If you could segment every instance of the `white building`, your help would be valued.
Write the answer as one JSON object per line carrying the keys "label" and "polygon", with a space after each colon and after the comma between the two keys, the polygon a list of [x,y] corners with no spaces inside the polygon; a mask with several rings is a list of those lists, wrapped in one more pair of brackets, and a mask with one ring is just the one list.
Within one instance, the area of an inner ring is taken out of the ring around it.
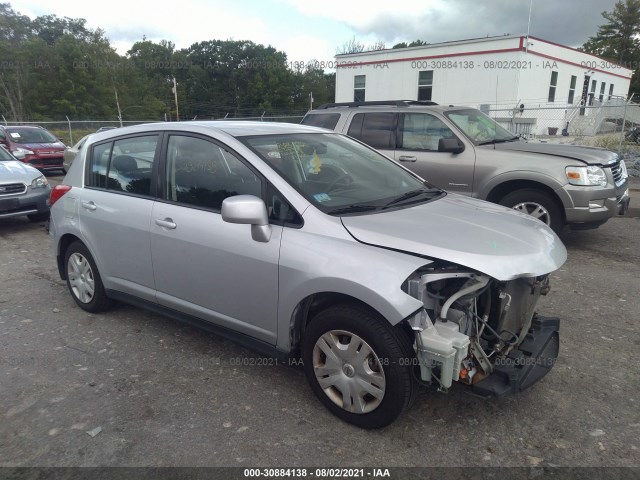
{"label": "white building", "polygon": [[[516,133],[547,134],[549,126],[561,130],[569,123],[569,131],[600,129],[604,118],[611,118],[610,113],[604,112],[600,107],[614,104],[622,105],[628,93],[632,70],[575,49],[533,37],[506,35],[405,48],[374,51],[336,56],[336,102],[387,100],[429,100],[442,104],[465,105],[492,111],[492,116]],[[584,105],[596,108],[577,108]]]}

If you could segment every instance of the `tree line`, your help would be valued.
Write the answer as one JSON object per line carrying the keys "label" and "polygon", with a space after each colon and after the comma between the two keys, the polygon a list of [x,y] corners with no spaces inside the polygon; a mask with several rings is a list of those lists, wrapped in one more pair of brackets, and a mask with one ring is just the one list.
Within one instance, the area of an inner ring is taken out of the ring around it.
{"label": "tree line", "polygon": [[[335,74],[327,74],[314,62],[288,62],[285,52],[249,41],[211,40],[197,43],[179,50],[169,41],[152,42],[143,37],[124,55],[119,55],[111,45],[103,30],[87,28],[86,20],[46,15],[31,19],[13,10],[9,3],[0,3],[0,112],[7,121],[39,121],[69,119],[113,120],[118,118],[118,104],[123,120],[167,119],[182,119],[301,114],[309,108],[311,94],[316,105],[334,100]],[[173,78],[177,83],[178,112],[174,103]]]}

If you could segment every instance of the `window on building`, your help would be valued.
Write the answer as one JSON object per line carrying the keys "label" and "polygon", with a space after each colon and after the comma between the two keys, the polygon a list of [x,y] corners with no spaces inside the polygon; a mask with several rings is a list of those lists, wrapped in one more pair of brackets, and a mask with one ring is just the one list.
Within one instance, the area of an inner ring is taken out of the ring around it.
{"label": "window on building", "polygon": [[593,104],[593,100],[595,96],[596,87],[597,85],[597,81],[592,79],[591,84],[590,92],[589,97],[589,105],[591,105]]}
{"label": "window on building", "polygon": [[428,101],[432,100],[433,75],[433,71],[432,70],[428,71],[419,71],[418,88],[418,101]]}
{"label": "window on building", "polygon": [[568,100],[568,104],[573,104],[574,102],[576,84],[577,80],[577,76],[571,76],[570,86]]}
{"label": "window on building", "polygon": [[614,91],[614,84],[610,84],[609,89],[608,99],[610,100],[612,98]]}
{"label": "window on building", "polygon": [[602,102],[604,99],[604,95],[606,86],[605,82],[602,82],[601,85],[599,97],[600,102]]}
{"label": "window on building", "polygon": [[549,89],[548,102],[554,102],[555,100],[556,87],[557,87],[558,72],[552,70],[551,75],[551,79]]}
{"label": "window on building", "polygon": [[355,75],[354,78],[354,102],[365,102],[365,95],[366,75]]}

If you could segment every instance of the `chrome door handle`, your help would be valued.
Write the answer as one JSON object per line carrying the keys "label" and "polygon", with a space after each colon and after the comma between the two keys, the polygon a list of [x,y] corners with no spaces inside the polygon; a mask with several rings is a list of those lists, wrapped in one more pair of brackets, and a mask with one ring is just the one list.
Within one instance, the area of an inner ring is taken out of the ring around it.
{"label": "chrome door handle", "polygon": [[417,160],[418,159],[414,156],[400,156],[399,159],[399,161],[404,162],[416,162]]}
{"label": "chrome door handle", "polygon": [[176,222],[175,224],[172,219],[167,217],[168,218],[162,219],[156,219],[155,221],[156,225],[169,229],[175,229],[177,226]]}
{"label": "chrome door handle", "polygon": [[83,201],[82,203],[82,207],[86,209],[91,211],[95,211],[97,208],[97,207],[93,201],[89,201],[87,202]]}

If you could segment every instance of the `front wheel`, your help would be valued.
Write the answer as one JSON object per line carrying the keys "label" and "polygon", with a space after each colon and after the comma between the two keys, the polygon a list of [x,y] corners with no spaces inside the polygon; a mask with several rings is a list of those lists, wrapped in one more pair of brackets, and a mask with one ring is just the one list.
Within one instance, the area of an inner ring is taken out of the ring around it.
{"label": "front wheel", "polygon": [[552,198],[549,194],[537,189],[524,189],[517,190],[508,194],[499,201],[500,205],[506,206],[527,214],[543,222],[558,234],[562,231],[563,223],[561,209],[556,200]]}
{"label": "front wheel", "polygon": [[415,355],[406,333],[398,327],[394,327],[376,313],[357,305],[342,304],[326,309],[314,317],[305,332],[302,345],[302,354],[306,376],[316,396],[333,414],[346,421],[362,428],[381,428],[393,422],[412,401],[416,393],[416,385],[412,375]]}
{"label": "front wheel", "polygon": [[99,272],[89,251],[83,243],[77,241],[68,246],[65,256],[65,260],[67,283],[70,292],[77,305],[84,310],[89,312],[96,313],[106,310],[112,303],[110,299],[106,296]]}

